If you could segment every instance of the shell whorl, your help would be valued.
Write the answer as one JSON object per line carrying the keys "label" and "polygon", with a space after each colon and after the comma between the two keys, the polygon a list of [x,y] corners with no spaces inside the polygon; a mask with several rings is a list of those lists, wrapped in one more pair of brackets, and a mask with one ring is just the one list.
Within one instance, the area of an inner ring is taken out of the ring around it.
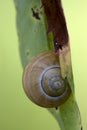
{"label": "shell whorl", "polygon": [[56,107],[60,105],[66,101],[70,95],[71,91],[70,87],[66,79],[62,79],[60,70],[59,61],[58,55],[51,51],[47,51],[47,52],[42,53],[32,59],[26,67],[23,76],[23,84],[25,92],[30,99],[35,103],[40,106],[49,108],[50,107]]}

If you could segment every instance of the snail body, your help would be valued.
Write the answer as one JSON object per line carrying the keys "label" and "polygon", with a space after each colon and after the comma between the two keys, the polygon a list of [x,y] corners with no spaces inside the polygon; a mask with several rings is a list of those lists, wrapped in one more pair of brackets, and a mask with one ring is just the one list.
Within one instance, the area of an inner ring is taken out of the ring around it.
{"label": "snail body", "polygon": [[24,90],[30,100],[36,104],[40,106],[48,108],[53,107],[57,107],[63,103],[69,98],[71,91],[70,87],[67,81],[67,79],[63,79],[61,76],[61,72],[59,62],[59,57],[55,53],[51,51],[47,51],[47,52],[42,53],[33,58],[26,67],[24,71],[23,78],[23,82]]}

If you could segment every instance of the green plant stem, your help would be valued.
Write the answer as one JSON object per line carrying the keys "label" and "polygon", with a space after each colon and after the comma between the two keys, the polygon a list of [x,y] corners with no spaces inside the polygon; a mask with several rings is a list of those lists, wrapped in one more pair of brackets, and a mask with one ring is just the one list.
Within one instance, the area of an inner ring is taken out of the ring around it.
{"label": "green plant stem", "polygon": [[[45,22],[43,7],[42,9],[40,3],[42,2],[39,0],[14,0],[15,5],[16,9],[17,17],[16,15],[17,21],[17,29],[19,40],[19,49],[21,61],[23,68],[24,68],[31,59],[33,57],[40,53],[53,48],[51,44],[53,42],[52,39],[52,33],[49,33],[49,37],[47,34],[46,21]],[[57,109],[53,108],[48,109],[50,112],[55,118],[59,124],[61,130],[81,130],[81,122],[79,110],[76,102],[75,97],[74,91],[72,91],[72,93],[69,99],[62,105],[56,110]],[[68,71],[69,72],[68,76],[68,80],[70,85],[72,89],[73,90],[74,90],[74,86],[73,79],[72,75],[71,64],[69,64]],[[49,41],[49,45],[48,43]]]}

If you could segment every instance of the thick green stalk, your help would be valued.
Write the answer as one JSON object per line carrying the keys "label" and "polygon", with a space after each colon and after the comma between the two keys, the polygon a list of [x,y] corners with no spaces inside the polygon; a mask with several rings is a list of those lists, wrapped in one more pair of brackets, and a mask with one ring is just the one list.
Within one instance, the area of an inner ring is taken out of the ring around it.
{"label": "thick green stalk", "polygon": [[[23,68],[24,68],[31,59],[34,56],[42,52],[53,48],[51,44],[53,42],[52,33],[49,33],[47,36],[46,20],[45,20],[43,8],[41,6],[43,5],[40,5],[41,1],[39,0],[14,0],[17,13],[17,26],[19,41],[19,48],[21,60]],[[72,93],[69,99],[62,105],[56,110],[57,109],[53,108],[48,109],[58,122],[60,126],[61,130],[81,130],[81,122],[79,110],[75,99],[74,91],[74,87],[72,73],[71,65],[66,55],[66,60],[68,64],[68,67],[65,67],[61,65],[63,64],[67,65],[62,61],[62,56],[60,52],[60,57],[61,69],[64,76],[66,70],[68,73],[67,77],[72,90]],[[70,50],[69,51],[70,53]]]}

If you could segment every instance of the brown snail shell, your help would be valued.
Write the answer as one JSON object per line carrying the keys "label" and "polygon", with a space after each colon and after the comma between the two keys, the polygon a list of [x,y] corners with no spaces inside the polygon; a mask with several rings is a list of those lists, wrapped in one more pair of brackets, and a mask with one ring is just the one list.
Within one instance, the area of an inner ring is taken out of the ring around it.
{"label": "brown snail shell", "polygon": [[71,91],[70,87],[67,81],[67,79],[62,79],[60,70],[59,61],[58,55],[51,51],[47,51],[47,52],[42,53],[32,59],[26,67],[24,71],[23,78],[23,84],[25,92],[30,100],[36,104],[40,106],[49,108],[52,107],[57,107],[63,103],[69,98]]}

